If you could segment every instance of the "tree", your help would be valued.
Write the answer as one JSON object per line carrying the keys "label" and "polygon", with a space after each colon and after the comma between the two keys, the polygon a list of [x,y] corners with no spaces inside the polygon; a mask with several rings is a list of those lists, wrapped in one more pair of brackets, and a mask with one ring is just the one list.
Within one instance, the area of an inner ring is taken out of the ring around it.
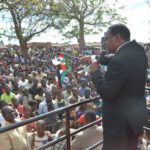
{"label": "tree", "polygon": [[97,32],[99,29],[99,31],[104,27],[115,21],[125,21],[125,18],[123,18],[116,12],[119,10],[124,8],[122,7],[116,7],[115,8],[117,0],[112,6],[112,8],[107,4],[107,0],[57,0],[56,3],[58,3],[60,12],[60,17],[62,18],[62,22],[61,26],[64,22],[64,26],[59,27],[57,26],[60,31],[62,32],[65,37],[69,38],[73,38],[75,37],[79,43],[80,50],[82,50],[85,46],[85,35],[98,33]]}
{"label": "tree", "polygon": [[38,35],[43,32],[47,30],[48,28],[52,26],[54,18],[54,15],[51,13],[49,13],[51,8],[51,1],[49,0],[0,0],[0,10],[3,14],[2,17],[3,21],[7,24],[7,27],[2,30],[4,31],[0,32],[1,37],[2,36],[5,36],[9,38],[15,38],[19,40],[20,47],[23,55],[26,56],[27,56],[27,42],[33,38],[34,36]]}

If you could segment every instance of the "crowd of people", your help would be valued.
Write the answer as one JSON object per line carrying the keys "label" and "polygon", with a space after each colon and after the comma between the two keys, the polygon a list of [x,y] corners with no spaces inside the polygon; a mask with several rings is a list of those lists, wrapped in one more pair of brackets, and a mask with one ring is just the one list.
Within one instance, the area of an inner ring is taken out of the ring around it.
{"label": "crowd of people", "polygon": [[[150,137],[149,133],[141,129],[146,120],[145,95],[144,97],[146,76],[147,64],[148,63],[145,51],[136,41],[130,41],[130,32],[128,28],[121,24],[116,24],[118,25],[111,26],[105,34],[108,50],[113,53],[105,65],[105,67],[99,67],[99,63],[95,62],[90,65],[90,72],[86,69],[89,64],[88,59],[77,59],[87,55],[99,55],[101,51],[89,49],[83,51],[84,53],[76,49],[70,50],[66,50],[62,48],[56,49],[51,48],[47,50],[37,49],[29,49],[28,53],[28,57],[23,57],[18,49],[4,49],[0,56],[0,126],[3,127],[43,114],[74,103],[97,97],[99,95],[101,95],[102,99],[98,98],[92,101],[70,109],[69,111],[70,119],[70,132],[72,132],[84,125],[90,123],[103,117],[103,124],[98,124],[71,137],[71,150],[84,150],[99,141],[104,139],[103,148],[100,146],[96,149],[111,150],[137,150],[148,150],[150,146]],[[56,114],[52,114],[47,117],[42,119],[0,134],[0,150],[33,150],[42,146],[50,141],[55,140],[66,134],[66,117],[64,112]],[[61,89],[57,81],[57,67],[51,61],[58,52],[66,53],[69,56],[73,56],[69,61],[70,69],[64,78]],[[46,149],[49,150],[67,150],[67,144],[66,139]],[[147,55],[149,61],[149,49],[147,49]],[[148,98],[146,102],[150,102]]]}
{"label": "crowd of people", "polygon": [[[56,70],[56,66],[52,64],[52,60],[56,53],[62,51],[62,49],[51,49],[47,51],[40,49],[30,49],[28,52],[28,57],[24,57],[20,54],[19,50],[13,49],[4,49],[1,54],[0,61],[0,111],[1,109],[0,118],[0,126],[3,127],[7,126],[13,123],[28,119],[57,109],[78,102],[91,98],[93,98],[97,96],[96,90],[93,85],[91,81],[89,73],[82,72],[86,65],[82,62],[80,62],[74,58],[69,60],[69,63],[72,69],[68,73],[65,78],[62,84],[62,89],[59,88],[56,79],[57,74]],[[66,133],[66,122],[65,115],[62,111],[62,113],[51,115],[48,117],[38,121],[30,123],[25,126],[14,129],[11,131],[6,132],[0,135],[0,149],[11,150],[9,149],[18,150],[27,150],[34,149],[38,148],[49,141],[53,140],[58,138]],[[71,132],[84,125],[92,120],[100,119],[102,114],[102,99],[97,99],[90,103],[82,104],[81,106],[70,109],[70,130]],[[66,140],[62,141],[47,149],[61,150],[66,149]],[[102,128],[95,126],[93,130],[100,134],[92,140],[96,142],[102,138]],[[76,146],[82,146],[78,143],[76,138],[72,137],[72,149],[80,149]],[[80,57],[81,54],[76,50],[72,50],[72,52],[66,50],[66,53],[73,56]],[[87,50],[88,54],[93,52],[91,50]],[[83,136],[88,133],[82,132]],[[78,139],[82,138],[81,134]]]}

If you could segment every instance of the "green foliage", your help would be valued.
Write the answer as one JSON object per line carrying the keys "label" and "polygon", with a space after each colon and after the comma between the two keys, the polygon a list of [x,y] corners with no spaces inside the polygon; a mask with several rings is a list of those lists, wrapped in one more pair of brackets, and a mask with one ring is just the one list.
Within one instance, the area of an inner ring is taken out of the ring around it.
{"label": "green foliage", "polygon": [[29,55],[27,53],[27,42],[33,38],[35,36],[39,36],[39,34],[45,31],[53,25],[55,21],[54,21],[57,15],[58,11],[58,9],[57,8],[55,12],[55,8],[52,0],[0,0],[0,10],[2,15],[3,23],[3,29],[0,30],[0,36],[3,36],[8,37],[8,40],[15,38],[19,40],[21,50],[23,55],[25,56]]}
{"label": "green foliage", "polygon": [[42,32],[43,32],[53,24],[53,16],[49,13],[51,8],[50,7],[50,0],[0,0],[0,8],[2,16],[2,18],[6,25],[3,30],[4,31],[0,33],[1,35],[13,38],[20,38],[21,35],[26,41],[29,41],[32,37],[41,33]]}
{"label": "green foliage", "polygon": [[91,34],[95,34],[102,30],[103,28],[104,27],[105,27],[116,21],[121,22],[126,22],[126,19],[122,17],[118,14],[118,10],[120,10],[124,8],[122,7],[116,7],[116,1],[115,0],[111,7],[108,4],[108,0],[56,0],[55,2],[58,6],[60,11],[59,14],[60,18],[61,18],[60,22],[62,23],[60,28],[58,27],[57,27],[64,36],[68,38],[72,38],[74,37],[78,39],[78,40],[85,35]]}
{"label": "green foliage", "polygon": [[0,36],[6,36],[11,39],[12,38],[18,38],[20,43],[29,41],[32,37],[37,36],[41,33],[46,31],[49,28],[55,26],[55,28],[59,30],[64,36],[70,39],[75,37],[80,44],[81,42],[84,47],[84,36],[90,34],[95,34],[101,31],[102,29],[115,21],[125,22],[127,20],[118,14],[118,11],[124,7],[116,7],[117,0],[115,0],[111,7],[108,4],[108,0],[0,0],[0,9],[2,16],[3,21],[7,25],[3,25],[3,30],[0,30]]}

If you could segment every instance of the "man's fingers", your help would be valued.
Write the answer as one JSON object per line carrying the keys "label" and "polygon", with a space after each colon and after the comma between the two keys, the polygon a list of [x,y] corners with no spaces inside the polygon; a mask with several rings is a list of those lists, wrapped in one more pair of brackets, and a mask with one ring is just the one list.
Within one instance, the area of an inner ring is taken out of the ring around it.
{"label": "man's fingers", "polygon": [[91,62],[91,57],[89,56],[85,56],[81,58],[81,61],[87,64],[91,64],[92,60]]}
{"label": "man's fingers", "polygon": [[90,67],[91,72],[94,72],[99,69],[100,66],[99,65],[97,62],[95,62],[91,64]]}

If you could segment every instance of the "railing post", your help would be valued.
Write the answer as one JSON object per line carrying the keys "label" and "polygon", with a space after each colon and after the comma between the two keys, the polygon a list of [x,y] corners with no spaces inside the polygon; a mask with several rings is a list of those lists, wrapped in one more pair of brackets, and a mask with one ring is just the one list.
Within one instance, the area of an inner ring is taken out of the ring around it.
{"label": "railing post", "polygon": [[69,122],[70,118],[69,109],[67,109],[66,112],[66,129],[67,143],[67,150],[71,150],[70,137],[70,120]]}

